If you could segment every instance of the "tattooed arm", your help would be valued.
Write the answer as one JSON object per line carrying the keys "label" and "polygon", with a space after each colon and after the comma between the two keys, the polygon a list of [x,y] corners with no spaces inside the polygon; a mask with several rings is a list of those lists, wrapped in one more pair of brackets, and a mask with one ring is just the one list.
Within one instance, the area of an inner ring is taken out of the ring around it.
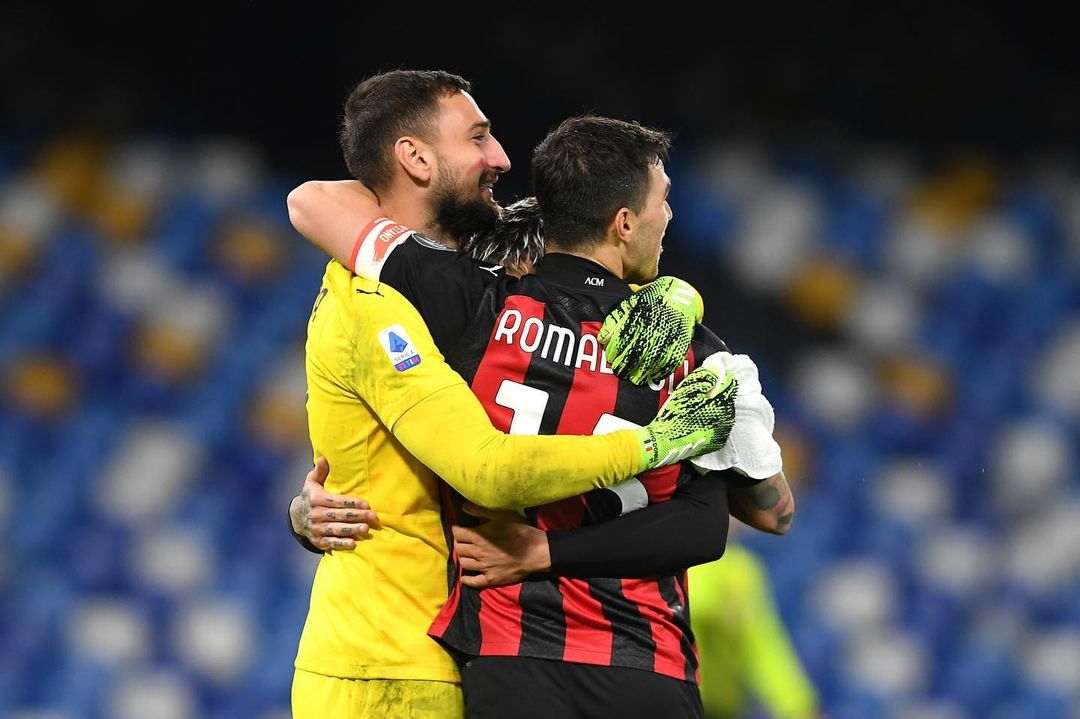
{"label": "tattooed arm", "polygon": [[727,479],[729,511],[731,515],[748,525],[758,530],[779,535],[786,534],[793,520],[795,506],[792,494],[783,471],[763,481]]}

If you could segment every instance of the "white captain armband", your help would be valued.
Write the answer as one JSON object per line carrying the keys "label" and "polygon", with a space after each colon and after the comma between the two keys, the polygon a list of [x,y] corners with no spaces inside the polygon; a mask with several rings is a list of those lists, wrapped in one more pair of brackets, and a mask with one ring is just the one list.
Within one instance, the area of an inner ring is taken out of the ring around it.
{"label": "white captain armband", "polygon": [[352,251],[349,269],[356,275],[372,280],[379,280],[382,267],[393,250],[416,232],[386,217],[380,217],[369,223],[360,233]]}

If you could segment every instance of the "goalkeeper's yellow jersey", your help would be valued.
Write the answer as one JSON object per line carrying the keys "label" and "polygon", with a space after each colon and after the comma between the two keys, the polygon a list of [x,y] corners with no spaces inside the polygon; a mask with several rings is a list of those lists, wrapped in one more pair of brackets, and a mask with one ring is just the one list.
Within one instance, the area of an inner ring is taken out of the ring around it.
{"label": "goalkeeper's yellow jersey", "polygon": [[448,595],[448,544],[441,520],[439,476],[476,504],[498,508],[539,505],[615,483],[640,471],[641,451],[633,432],[623,431],[597,436],[509,436],[495,430],[476,397],[443,358],[416,309],[389,285],[356,277],[338,263],[330,261],[309,321],[306,354],[309,429],[315,457],[326,456],[331,466],[326,488],[332,492],[363,497],[378,514],[383,528],[353,550],[325,554],[316,571],[308,614],[295,663],[299,669],[335,677],[459,681],[456,665],[426,632]]}
{"label": "goalkeeper's yellow jersey", "polygon": [[[426,633],[447,595],[448,547],[441,522],[438,477],[404,449],[388,428],[422,398],[464,381],[446,366],[415,309],[390,286],[357,278],[341,265],[330,263],[310,319],[306,355],[309,428],[315,456],[327,456],[331,469],[325,485],[330,492],[364,497],[378,513],[383,529],[352,551],[338,551],[323,555],[314,578],[309,611],[295,664],[298,668],[335,677],[460,681],[454,661]],[[437,438],[439,426],[431,426],[431,438]]]}

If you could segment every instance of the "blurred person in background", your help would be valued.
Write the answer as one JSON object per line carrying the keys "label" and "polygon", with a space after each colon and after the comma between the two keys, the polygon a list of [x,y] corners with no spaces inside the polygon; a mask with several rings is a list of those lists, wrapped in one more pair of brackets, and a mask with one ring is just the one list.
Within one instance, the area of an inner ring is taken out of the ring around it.
{"label": "blurred person in background", "polygon": [[815,719],[820,717],[818,696],[802,665],[777,609],[766,567],[752,551],[731,540],[742,531],[739,521],[729,526],[729,541],[723,557],[716,561],[691,567],[688,572],[693,604],[692,625],[700,659],[701,693],[707,719],[738,719],[749,716],[753,704],[763,706],[771,719]]}
{"label": "blurred person in background", "polygon": [[[563,446],[533,444],[541,438],[497,436],[461,377],[449,371],[418,313],[387,284],[353,276],[346,267],[331,261],[310,318],[308,351],[309,419],[314,451],[329,458],[334,474],[327,479],[343,492],[362,494],[370,506],[350,497],[325,513],[328,520],[343,519],[333,534],[350,536],[356,519],[383,529],[376,545],[363,552],[327,554],[320,563],[296,662],[293,701],[296,717],[360,712],[366,715],[453,716],[462,713],[456,668],[450,656],[424,635],[428,624],[445,599],[449,540],[442,527],[435,473],[477,503],[495,508],[546,504],[722,445],[733,418],[734,386],[706,400],[717,376],[706,370],[671,396],[680,421],[668,432],[665,413],[642,429],[594,438],[563,438]],[[382,209],[437,235],[456,238],[498,217],[490,188],[509,163],[462,79],[446,73],[397,71],[370,78],[356,87],[347,104],[343,142],[349,167],[381,194]],[[445,258],[477,283],[501,277],[501,268],[481,266],[396,222],[378,217],[361,235],[349,263],[368,262],[376,269],[414,248]],[[460,194],[459,171],[475,183],[471,192]],[[345,228],[352,243],[358,224]],[[632,466],[622,455],[636,452]],[[290,212],[295,217],[295,198],[290,195]],[[367,507],[378,507],[380,520]]]}

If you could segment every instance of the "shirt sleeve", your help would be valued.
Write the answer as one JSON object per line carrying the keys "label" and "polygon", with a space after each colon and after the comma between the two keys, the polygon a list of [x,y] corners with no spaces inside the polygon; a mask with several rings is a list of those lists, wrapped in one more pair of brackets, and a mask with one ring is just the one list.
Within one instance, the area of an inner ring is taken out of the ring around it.
{"label": "shirt sleeve", "polygon": [[727,488],[716,472],[682,484],[669,500],[603,523],[575,529],[548,532],[552,573],[576,577],[606,577],[639,578],[675,574],[690,566],[715,560],[724,553],[728,527]]}
{"label": "shirt sleeve", "polygon": [[374,219],[362,229],[353,248],[348,266],[351,272],[366,279],[376,281],[380,280],[385,265],[397,249],[417,232],[387,217],[383,216]]}
{"label": "shirt sleeve", "polygon": [[368,404],[386,426],[392,428],[401,416],[424,398],[452,386],[467,388],[464,379],[447,365],[424,322],[410,303],[391,287],[353,276],[350,281],[349,299],[354,306],[341,316],[352,326],[344,328],[351,344],[351,362],[344,377],[354,392]]}

